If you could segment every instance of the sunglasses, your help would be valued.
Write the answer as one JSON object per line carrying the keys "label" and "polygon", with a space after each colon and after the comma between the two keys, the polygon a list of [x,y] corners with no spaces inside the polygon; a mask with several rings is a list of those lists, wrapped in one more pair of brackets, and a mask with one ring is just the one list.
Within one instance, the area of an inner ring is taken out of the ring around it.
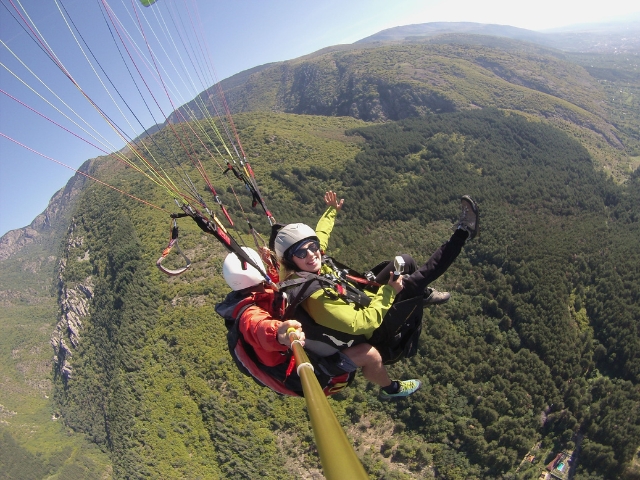
{"label": "sunglasses", "polygon": [[300,259],[305,259],[307,256],[309,251],[315,253],[320,250],[320,246],[318,242],[313,241],[313,242],[302,245],[295,250],[292,255]]}

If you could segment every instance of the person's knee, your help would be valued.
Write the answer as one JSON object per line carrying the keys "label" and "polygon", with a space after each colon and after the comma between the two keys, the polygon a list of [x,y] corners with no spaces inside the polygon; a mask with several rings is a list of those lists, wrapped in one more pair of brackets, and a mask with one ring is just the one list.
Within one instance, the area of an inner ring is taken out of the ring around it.
{"label": "person's knee", "polygon": [[405,263],[404,269],[404,273],[406,274],[410,274],[418,270],[418,265],[415,259],[411,256],[407,254],[401,254],[402,257]]}
{"label": "person's knee", "polygon": [[359,367],[377,364],[382,362],[382,357],[376,348],[366,342],[346,349],[342,353],[346,355]]}
{"label": "person's knee", "polygon": [[375,365],[382,364],[382,359],[381,355],[377,349],[371,345],[367,344],[362,345],[367,345],[366,356],[366,361],[365,365]]}

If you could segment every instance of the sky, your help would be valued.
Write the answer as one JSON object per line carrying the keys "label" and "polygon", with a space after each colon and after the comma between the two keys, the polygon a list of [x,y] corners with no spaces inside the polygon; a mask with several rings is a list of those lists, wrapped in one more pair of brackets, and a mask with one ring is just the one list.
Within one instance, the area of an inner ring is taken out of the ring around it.
{"label": "sky", "polygon": [[[45,209],[52,195],[63,186],[75,172],[53,161],[77,168],[86,160],[120,148],[125,144],[83,95],[87,96],[132,137],[163,119],[162,114],[187,101],[209,85],[206,76],[185,67],[185,77],[171,75],[173,86],[157,82],[149,88],[153,91],[170,90],[168,97],[146,95],[147,105],[136,95],[123,62],[113,40],[118,32],[109,31],[102,12],[106,5],[144,49],[144,38],[136,33],[136,13],[148,36],[147,40],[156,53],[161,42],[166,46],[166,54],[158,53],[168,67],[173,61],[180,70],[180,60],[172,54],[169,40],[154,40],[146,25],[169,23],[168,13],[189,4],[182,13],[198,11],[208,55],[215,68],[215,78],[221,80],[249,68],[267,63],[292,59],[332,45],[351,43],[390,27],[439,21],[454,22],[461,21],[507,25],[539,31],[583,23],[598,22],[640,12],[637,0],[580,1],[574,0],[540,0],[532,2],[505,0],[325,0],[318,2],[299,0],[161,0],[147,8],[139,6],[139,0],[0,0],[0,194],[0,237],[10,230],[26,226]],[[80,89],[73,84],[19,25],[15,8],[30,20]],[[85,40],[90,49],[81,50],[66,24],[75,25],[77,43]],[[104,70],[115,87],[111,87],[100,68]],[[118,98],[118,94],[124,98],[130,112]],[[89,62],[93,55],[99,60]],[[143,75],[152,80],[153,74]]]}

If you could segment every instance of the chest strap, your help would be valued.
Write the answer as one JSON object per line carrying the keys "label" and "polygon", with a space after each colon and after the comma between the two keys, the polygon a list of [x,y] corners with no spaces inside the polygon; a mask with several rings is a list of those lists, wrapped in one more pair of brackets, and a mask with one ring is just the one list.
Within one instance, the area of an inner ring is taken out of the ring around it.
{"label": "chest strap", "polygon": [[300,304],[318,290],[322,289],[329,298],[336,299],[341,299],[348,304],[354,304],[355,309],[367,307],[370,304],[371,300],[365,293],[345,281],[341,281],[333,276],[329,275],[325,275],[307,274],[307,276],[283,281],[277,284],[279,290],[287,295],[288,304],[282,318],[288,318]]}

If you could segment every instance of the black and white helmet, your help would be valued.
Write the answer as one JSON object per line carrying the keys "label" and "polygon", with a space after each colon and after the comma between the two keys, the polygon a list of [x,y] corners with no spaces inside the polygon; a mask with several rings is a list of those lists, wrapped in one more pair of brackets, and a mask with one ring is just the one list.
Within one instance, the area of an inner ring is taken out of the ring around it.
{"label": "black and white helmet", "polygon": [[317,240],[316,232],[308,225],[301,223],[292,223],[294,224],[289,224],[281,228],[276,236],[274,245],[276,254],[279,259],[283,259],[287,250],[294,245],[305,239],[313,239]]}

